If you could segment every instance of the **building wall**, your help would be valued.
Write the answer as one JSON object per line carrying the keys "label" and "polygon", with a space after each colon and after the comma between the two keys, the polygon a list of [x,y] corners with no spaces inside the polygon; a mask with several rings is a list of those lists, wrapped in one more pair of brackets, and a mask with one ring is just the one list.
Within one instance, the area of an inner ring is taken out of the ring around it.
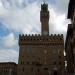
{"label": "building wall", "polygon": [[73,75],[74,72],[75,74],[75,0],[70,0],[68,8],[68,19],[72,20],[71,21],[71,24],[68,25],[67,33],[66,37],[65,48],[66,53],[67,67],[67,71],[69,75]]}
{"label": "building wall", "polygon": [[[47,74],[51,73],[49,74],[52,75],[56,69],[58,72],[58,73],[63,75],[64,71],[64,45],[63,36],[50,36],[46,37],[48,36],[38,37],[38,35],[35,39],[30,36],[28,36],[29,40],[28,40],[24,38],[28,38],[23,36],[21,38],[20,36],[19,43],[20,48],[19,59],[19,63],[18,65],[19,69],[18,73],[19,75],[23,74],[22,75],[26,74],[28,75],[32,74],[32,75],[36,73],[39,73],[40,72],[45,74],[46,75],[45,73],[49,73]],[[36,42],[37,38],[39,38],[38,41],[37,40]],[[46,71],[45,69],[46,67]]]}
{"label": "building wall", "polygon": [[17,67],[16,63],[10,62],[2,62],[4,63],[0,63],[0,75],[17,75]]}
{"label": "building wall", "polygon": [[72,38],[73,34],[73,29],[72,24],[69,24],[68,27],[67,35],[66,40],[65,49],[67,62],[67,72],[69,73],[73,73],[74,72],[73,67],[74,61],[73,57],[74,59],[73,54],[73,42]]}

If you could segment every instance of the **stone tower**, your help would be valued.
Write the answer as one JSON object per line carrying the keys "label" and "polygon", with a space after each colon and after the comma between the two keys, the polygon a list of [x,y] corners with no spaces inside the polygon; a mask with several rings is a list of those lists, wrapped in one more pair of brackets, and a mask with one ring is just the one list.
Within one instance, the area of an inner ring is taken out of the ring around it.
{"label": "stone tower", "polygon": [[40,18],[41,26],[42,24],[41,28],[42,26],[41,34],[44,35],[49,35],[49,16],[48,5],[44,3],[45,4],[41,5],[41,7]]}
{"label": "stone tower", "polygon": [[18,75],[64,75],[64,39],[62,34],[60,35],[61,34],[55,35],[57,34],[52,35],[54,34],[49,35],[49,16],[48,5],[44,3],[44,4],[41,5],[40,19],[41,23],[41,28],[42,32],[41,32],[42,34],[41,35],[37,34],[33,35],[34,34],[30,35],[26,35],[22,34],[22,36],[20,33],[19,38],[19,54],[18,69]]}

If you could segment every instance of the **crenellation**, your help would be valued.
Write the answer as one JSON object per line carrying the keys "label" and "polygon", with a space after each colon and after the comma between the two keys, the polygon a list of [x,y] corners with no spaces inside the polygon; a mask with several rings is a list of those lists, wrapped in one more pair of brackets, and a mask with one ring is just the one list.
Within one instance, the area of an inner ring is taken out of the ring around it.
{"label": "crenellation", "polygon": [[61,34],[52,34],[49,36],[45,36],[35,35],[37,34],[33,35],[34,34],[30,35],[19,35],[19,38],[23,40],[25,39],[26,40],[32,40],[30,39],[35,40],[39,40],[39,39],[43,40],[44,37],[45,40],[52,39],[63,39],[63,34],[59,35]]}
{"label": "crenellation", "polygon": [[[35,36],[33,37],[38,36],[42,36],[39,34],[27,34],[29,35],[25,34],[26,35],[22,34],[19,34],[19,36],[23,37],[27,37],[25,36],[29,37],[30,35],[30,37]],[[52,34],[47,37],[53,36],[57,37],[58,36],[64,37],[63,36],[63,34]],[[48,36],[44,36],[46,37]]]}
{"label": "crenellation", "polygon": [[49,35],[52,36],[53,36],[53,34]]}
{"label": "crenellation", "polygon": [[63,34],[59,35],[61,34],[52,34],[49,36],[43,36],[35,34],[36,35],[31,34],[33,35],[20,35],[19,38],[20,38],[19,41],[19,45],[22,44],[33,43],[31,44],[40,43],[38,44],[43,43],[45,42],[46,43],[62,43],[63,45]]}
{"label": "crenellation", "polygon": [[34,34],[30,34],[30,36],[34,36]]}
{"label": "crenellation", "polygon": [[19,37],[33,37],[31,36],[35,37],[38,36],[42,36],[39,34],[19,34]]}
{"label": "crenellation", "polygon": [[58,35],[54,34],[55,37]]}
{"label": "crenellation", "polygon": [[57,35],[60,36],[60,34]]}
{"label": "crenellation", "polygon": [[27,34],[24,35],[27,36]]}

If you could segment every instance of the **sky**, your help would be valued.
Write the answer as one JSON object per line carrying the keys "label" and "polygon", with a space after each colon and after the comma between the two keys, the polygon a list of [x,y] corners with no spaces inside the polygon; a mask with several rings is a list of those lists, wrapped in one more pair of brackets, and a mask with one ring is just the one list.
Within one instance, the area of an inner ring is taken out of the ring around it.
{"label": "sky", "polygon": [[68,6],[69,0],[4,0],[0,0],[0,62],[14,62],[18,63],[19,49],[18,41],[19,35],[20,34],[39,34],[41,33],[41,29],[40,16],[41,5],[43,2],[44,1],[44,2],[49,4],[48,5],[49,9],[48,7],[50,13],[49,28],[49,33],[52,34],[63,34],[64,36],[64,40],[65,40],[67,29],[67,27],[70,22],[71,21],[67,19]]}

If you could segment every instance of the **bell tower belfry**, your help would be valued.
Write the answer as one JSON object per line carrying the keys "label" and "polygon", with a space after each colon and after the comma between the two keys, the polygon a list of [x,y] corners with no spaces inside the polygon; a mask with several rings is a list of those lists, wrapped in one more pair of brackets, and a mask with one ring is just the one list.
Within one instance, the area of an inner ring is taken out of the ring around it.
{"label": "bell tower belfry", "polygon": [[48,8],[48,4],[45,4],[45,3],[41,5],[40,18],[41,26],[42,30],[41,28],[41,34],[45,36],[48,35],[49,35],[49,13]]}

